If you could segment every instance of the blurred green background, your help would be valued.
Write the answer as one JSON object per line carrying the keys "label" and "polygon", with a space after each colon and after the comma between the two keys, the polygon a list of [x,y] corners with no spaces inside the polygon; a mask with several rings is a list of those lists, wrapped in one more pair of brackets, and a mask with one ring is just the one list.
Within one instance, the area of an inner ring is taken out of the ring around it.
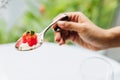
{"label": "blurred green background", "polygon": [[[8,30],[7,27],[6,22],[3,20],[0,21],[0,44],[14,42],[26,31],[29,30],[33,30],[37,32],[39,32],[43,29],[50,23],[52,22],[52,19],[60,13],[68,12],[79,11],[83,12],[83,13],[97,25],[101,27],[106,29],[111,27],[112,23],[113,22],[116,8],[118,5],[118,0],[38,0],[38,4],[40,4],[40,6],[38,7],[34,6],[33,4],[28,1],[25,1],[26,5],[27,3],[28,10],[26,10],[22,16],[22,17],[18,18],[20,19],[16,21],[13,27]],[[54,35],[52,30],[50,29],[47,33],[45,37],[45,40],[50,42],[54,42]]]}

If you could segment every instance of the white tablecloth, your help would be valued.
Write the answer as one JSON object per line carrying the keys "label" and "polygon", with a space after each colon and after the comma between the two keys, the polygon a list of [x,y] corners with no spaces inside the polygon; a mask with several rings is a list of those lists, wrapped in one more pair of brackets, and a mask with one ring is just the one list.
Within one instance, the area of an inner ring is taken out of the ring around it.
{"label": "white tablecloth", "polygon": [[110,59],[98,54],[100,52],[95,52],[83,49],[83,48],[71,46],[63,45],[65,46],[60,46],[56,44],[50,43],[44,43],[40,48],[30,51],[18,51],[14,48],[14,44],[15,43],[11,44],[0,45],[0,80],[120,80],[120,64]]}

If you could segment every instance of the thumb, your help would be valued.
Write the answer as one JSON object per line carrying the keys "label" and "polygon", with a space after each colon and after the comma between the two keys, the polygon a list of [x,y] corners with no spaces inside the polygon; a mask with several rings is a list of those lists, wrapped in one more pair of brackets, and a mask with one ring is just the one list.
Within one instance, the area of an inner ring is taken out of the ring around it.
{"label": "thumb", "polygon": [[60,28],[64,30],[68,30],[78,32],[84,31],[83,30],[85,26],[83,23],[79,23],[67,21],[58,21],[57,24]]}

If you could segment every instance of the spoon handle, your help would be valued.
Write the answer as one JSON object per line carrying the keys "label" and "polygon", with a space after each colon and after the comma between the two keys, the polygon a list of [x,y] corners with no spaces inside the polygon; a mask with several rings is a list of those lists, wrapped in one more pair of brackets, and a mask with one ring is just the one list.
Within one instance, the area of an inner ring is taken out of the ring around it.
{"label": "spoon handle", "polygon": [[[64,15],[61,16],[48,25],[43,31],[43,33],[47,33],[45,32],[50,28],[52,28],[50,27],[58,21],[61,20],[68,20],[68,16],[64,14]],[[58,26],[53,30],[57,31],[61,31],[61,30]]]}

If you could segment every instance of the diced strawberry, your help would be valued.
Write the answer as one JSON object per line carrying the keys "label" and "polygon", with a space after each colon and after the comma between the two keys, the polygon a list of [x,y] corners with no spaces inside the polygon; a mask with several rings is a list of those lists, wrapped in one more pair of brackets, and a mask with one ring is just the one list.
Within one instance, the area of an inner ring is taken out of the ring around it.
{"label": "diced strawberry", "polygon": [[34,35],[32,41],[34,45],[36,45],[38,41],[37,40],[37,35]]}
{"label": "diced strawberry", "polygon": [[32,44],[34,43],[30,42],[27,44],[31,47],[34,45]]}
{"label": "diced strawberry", "polygon": [[34,35],[32,36],[31,37],[28,41],[29,46],[32,46],[37,44],[37,39]]}
{"label": "diced strawberry", "polygon": [[27,42],[26,36],[24,36],[22,37],[23,43],[25,43]]}
{"label": "diced strawberry", "polygon": [[23,44],[24,43],[28,43],[28,44],[30,47],[37,44],[38,40],[37,42],[37,36],[34,31],[30,31],[32,32],[27,32],[23,34],[22,39]]}
{"label": "diced strawberry", "polygon": [[33,41],[34,46],[35,45],[37,44],[37,40],[35,38]]}

